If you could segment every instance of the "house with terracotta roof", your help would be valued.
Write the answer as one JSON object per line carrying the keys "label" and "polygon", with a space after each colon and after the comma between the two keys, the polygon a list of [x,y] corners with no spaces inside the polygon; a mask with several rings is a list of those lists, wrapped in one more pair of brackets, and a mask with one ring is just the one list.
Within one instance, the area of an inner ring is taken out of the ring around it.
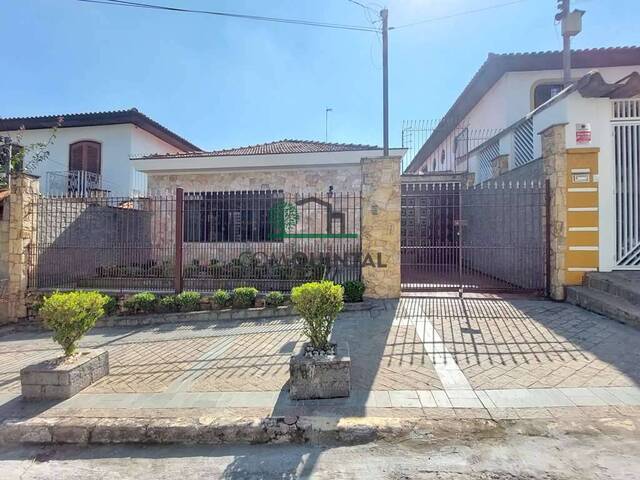
{"label": "house with terracotta roof", "polygon": [[[84,195],[97,190],[105,191],[114,196],[127,196],[146,192],[146,177],[134,169],[129,159],[133,155],[157,153],[174,153],[200,151],[198,147],[132,107],[128,110],[28,117],[0,118],[0,136],[10,137],[14,144],[13,148],[27,148],[27,155],[24,162],[30,173],[40,177],[40,189],[42,193],[54,195],[78,194]],[[30,166],[33,154],[28,147],[40,143],[49,153],[46,159],[39,163]]]}
{"label": "house with terracotta roof", "polygon": [[[514,124],[562,91],[562,52],[558,51],[498,54],[491,53],[443,117],[435,126],[424,144],[412,159],[407,159],[406,173],[465,172],[473,168],[468,162],[470,153],[495,134]],[[618,47],[614,48],[601,48],[572,51],[572,77],[575,82],[593,70],[597,70],[606,82],[613,83],[624,80],[631,74],[640,70],[640,47]],[[476,177],[476,181],[487,179],[491,174],[486,166]],[[524,149],[532,148],[527,144]]]}
{"label": "house with terracotta roof", "polygon": [[[133,167],[147,175],[149,192],[157,194],[172,194],[178,186],[189,192],[220,191],[261,191],[270,190],[313,194],[327,192],[360,192],[362,179],[361,162],[363,158],[381,156],[383,152],[380,147],[368,145],[337,143],[285,139],[268,143],[224,150],[136,156],[131,159]],[[390,155],[403,157],[405,149],[392,149]]]}

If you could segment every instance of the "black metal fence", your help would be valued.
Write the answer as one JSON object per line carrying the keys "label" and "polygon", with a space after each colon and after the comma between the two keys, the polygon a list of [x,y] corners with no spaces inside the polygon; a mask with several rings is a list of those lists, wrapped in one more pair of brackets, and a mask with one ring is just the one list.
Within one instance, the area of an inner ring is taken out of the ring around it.
{"label": "black metal fence", "polygon": [[401,267],[403,290],[542,291],[546,290],[548,249],[546,233],[546,190],[543,182],[489,182],[472,188],[460,183],[442,183],[404,184],[402,192],[402,220]]}
{"label": "black metal fence", "polygon": [[79,197],[40,197],[34,206],[35,241],[30,250],[29,287],[41,289],[69,289],[80,288],[125,291],[151,290],[161,292],[192,290],[207,292],[220,288],[234,288],[238,286],[254,286],[262,291],[277,290],[286,291],[300,283],[325,278],[340,282],[360,279],[360,195],[350,193],[324,193],[316,195],[278,191],[203,192],[184,192],[179,188],[175,195],[149,198]]}

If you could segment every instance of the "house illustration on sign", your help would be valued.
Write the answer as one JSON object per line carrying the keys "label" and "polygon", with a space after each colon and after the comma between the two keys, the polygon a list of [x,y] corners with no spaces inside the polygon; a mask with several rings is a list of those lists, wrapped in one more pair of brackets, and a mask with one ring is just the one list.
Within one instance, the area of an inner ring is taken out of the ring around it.
{"label": "house illustration on sign", "polygon": [[[344,212],[336,211],[330,202],[314,196],[311,196],[297,201],[293,203],[282,201],[275,205],[270,211],[270,221],[273,232],[272,239],[297,238],[358,238],[358,233],[346,233],[346,221]],[[310,232],[304,233],[290,230],[297,230],[295,227],[304,216],[299,213],[298,207],[302,206],[314,204],[326,210],[325,217],[326,219],[325,232]],[[339,232],[334,232],[334,224],[337,220],[339,224]]]}

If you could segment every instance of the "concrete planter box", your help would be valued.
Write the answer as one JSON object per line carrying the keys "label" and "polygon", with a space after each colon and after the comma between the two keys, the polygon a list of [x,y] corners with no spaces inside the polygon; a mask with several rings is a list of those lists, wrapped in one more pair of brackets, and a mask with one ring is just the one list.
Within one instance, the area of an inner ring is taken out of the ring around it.
{"label": "concrete planter box", "polygon": [[100,349],[81,351],[75,356],[68,360],[61,358],[46,361],[23,368],[20,372],[22,391],[22,396],[27,400],[57,400],[68,399],[101,378],[109,373],[108,351]]}
{"label": "concrete planter box", "polygon": [[305,343],[297,354],[290,358],[290,371],[289,396],[293,400],[316,399],[346,397],[350,396],[350,378],[351,362],[347,344],[336,344],[336,355],[317,357],[304,357]]}

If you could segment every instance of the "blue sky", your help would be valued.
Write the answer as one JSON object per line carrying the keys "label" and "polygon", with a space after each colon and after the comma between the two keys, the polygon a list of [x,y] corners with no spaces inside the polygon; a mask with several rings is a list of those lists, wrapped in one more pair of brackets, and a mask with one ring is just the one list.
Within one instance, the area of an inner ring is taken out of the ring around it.
{"label": "blue sky", "polygon": [[[4,98],[0,106],[0,116],[18,116],[136,108],[207,150],[292,138],[324,140],[325,107],[331,107],[329,134],[330,141],[381,144],[381,42],[375,33],[343,31],[81,3],[74,0],[4,0],[0,36],[4,57],[0,86]],[[406,119],[433,119],[442,116],[490,52],[538,51],[561,48],[560,28],[553,23],[556,0],[528,0],[515,5],[390,32],[390,129],[392,146],[400,146],[401,122]],[[205,9],[363,25],[370,24],[363,9],[345,0],[149,0],[154,3]],[[572,0],[573,7],[586,10],[582,34],[573,41],[575,49],[639,44],[640,0]],[[391,26],[499,4],[506,0],[388,0]],[[360,0],[378,10],[375,2]]]}

